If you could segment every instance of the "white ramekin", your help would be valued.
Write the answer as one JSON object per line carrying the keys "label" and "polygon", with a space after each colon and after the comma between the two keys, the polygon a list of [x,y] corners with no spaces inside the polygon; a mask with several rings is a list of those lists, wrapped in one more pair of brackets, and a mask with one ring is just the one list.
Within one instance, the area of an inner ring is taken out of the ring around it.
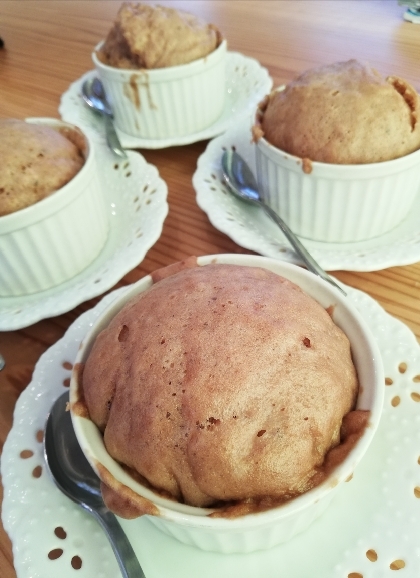
{"label": "white ramekin", "polygon": [[[105,244],[109,226],[106,205],[101,189],[91,140],[83,133],[85,141],[85,163],[79,172],[64,186],[44,199],[19,211],[0,217],[0,297],[10,297],[36,293],[58,285],[72,278],[88,266],[97,256]],[[63,127],[81,131],[74,126],[59,120],[50,118],[30,118],[27,122],[46,125],[56,128]]]}
{"label": "white ramekin", "polygon": [[[74,404],[83,398],[82,388],[78,381],[79,375],[78,364],[84,363],[98,334],[133,296],[152,286],[152,276],[147,276],[131,286],[103,312],[85,337],[78,352],[70,386],[70,397],[73,423],[78,440],[87,458],[99,475],[106,469],[118,481],[152,502],[159,509],[159,515],[148,517],[158,528],[184,543],[206,550],[226,553],[243,552],[265,549],[286,541],[305,529],[326,509],[339,485],[348,480],[367,449],[378,425],[382,408],[384,389],[384,378],[381,357],[375,341],[363,320],[347,298],[329,284],[305,270],[290,264],[260,256],[234,255],[224,254],[198,258],[198,265],[203,266],[216,262],[266,268],[293,281],[326,308],[331,307],[333,319],[344,331],[350,340],[353,358],[358,374],[360,385],[357,408],[371,411],[369,423],[360,439],[345,459],[321,485],[277,508],[232,519],[211,518],[207,515],[211,510],[184,505],[164,498],[138,483],[115,462],[106,451],[101,434],[93,422],[73,411]],[[129,520],[125,524],[137,524],[136,520]]]}
{"label": "white ramekin", "polygon": [[[330,164],[312,161],[304,161],[273,146],[265,138],[260,138],[256,145],[257,182],[264,199],[287,223],[292,230],[301,237],[324,242],[351,242],[362,241],[382,235],[397,226],[408,214],[416,197],[420,192],[420,150],[396,159],[379,163],[352,165]],[[303,166],[309,167],[310,173],[304,172]]]}
{"label": "white ramekin", "polygon": [[112,105],[117,128],[130,135],[145,139],[161,139],[192,134],[210,126],[219,118],[224,109],[226,91],[225,78],[226,42],[225,39],[211,54],[187,64],[150,70],[138,70],[120,69],[103,64],[98,58],[96,54],[102,43],[98,45],[92,55],[92,59]]}

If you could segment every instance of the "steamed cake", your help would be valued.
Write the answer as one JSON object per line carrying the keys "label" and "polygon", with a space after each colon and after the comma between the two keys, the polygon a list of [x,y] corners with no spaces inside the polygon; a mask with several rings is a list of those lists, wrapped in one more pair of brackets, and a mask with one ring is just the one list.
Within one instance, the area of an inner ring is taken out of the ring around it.
{"label": "steamed cake", "polygon": [[128,69],[151,69],[169,67],[188,63],[206,56],[216,49],[222,39],[216,27],[187,12],[157,5],[153,6],[136,3],[124,2],[121,7],[114,23],[97,55],[103,63],[114,67]]}
{"label": "steamed cake", "polygon": [[336,164],[361,164],[385,161],[404,156],[420,148],[420,98],[415,89],[406,81],[395,76],[382,77],[376,70],[355,60],[343,61],[307,71],[286,86],[285,90],[273,91],[262,104],[253,132],[255,141],[263,136],[269,143],[282,150],[303,159]]}
{"label": "steamed cake", "polygon": [[328,451],[339,443],[343,417],[353,408],[358,389],[357,375],[352,361],[348,339],[322,307],[293,283],[265,269],[214,264],[182,270],[160,280],[130,301],[98,336],[83,369],[83,394],[90,417],[103,433],[105,445],[110,455],[157,490],[193,506],[209,506],[226,501],[270,497],[287,499],[311,488]]}
{"label": "steamed cake", "polygon": [[45,125],[29,123],[14,119],[0,119],[0,217],[9,214],[34,204],[62,187],[76,175],[84,164],[84,158],[77,140],[83,138],[81,134],[60,131]]}

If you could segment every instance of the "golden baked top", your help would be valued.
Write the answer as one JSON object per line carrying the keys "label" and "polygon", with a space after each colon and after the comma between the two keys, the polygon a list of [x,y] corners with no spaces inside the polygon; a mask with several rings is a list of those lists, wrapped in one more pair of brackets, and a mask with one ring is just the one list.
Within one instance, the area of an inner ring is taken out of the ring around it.
{"label": "golden baked top", "polygon": [[154,6],[125,2],[121,7],[117,15],[116,20],[100,50],[96,51],[98,58],[105,64],[115,67],[129,69],[151,69],[168,67],[188,63],[203,57],[215,50],[220,43],[221,37],[216,27],[187,12],[161,6]]}
{"label": "golden baked top", "polygon": [[45,125],[28,123],[24,121],[13,119],[0,119],[0,216],[9,214],[34,204],[62,187],[74,177],[84,164],[84,158],[81,150],[76,143],[66,137],[66,131],[62,133],[55,129]]}
{"label": "golden baked top", "polygon": [[83,370],[83,392],[90,417],[104,433],[104,442],[110,455],[144,478],[156,489],[190,505],[207,506],[224,501],[269,497],[285,499],[310,489],[329,449],[339,443],[342,418],[352,409],[358,389],[357,377],[352,361],[348,339],[319,304],[291,282],[265,269],[214,264],[185,270],[162,279],[128,303],[97,338]]}
{"label": "golden baked top", "polygon": [[321,162],[339,164],[358,164],[380,162],[404,156],[420,148],[420,97],[409,83],[395,76],[384,78],[374,69],[355,60],[349,60],[307,71],[293,81],[282,91],[273,91],[264,102],[254,130],[254,140],[264,136],[266,140],[278,148],[299,157]]}

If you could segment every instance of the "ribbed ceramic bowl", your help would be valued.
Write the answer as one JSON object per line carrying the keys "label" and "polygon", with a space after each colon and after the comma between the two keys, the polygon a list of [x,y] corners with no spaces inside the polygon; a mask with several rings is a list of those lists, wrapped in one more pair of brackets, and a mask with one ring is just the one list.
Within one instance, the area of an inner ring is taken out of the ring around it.
{"label": "ribbed ceramic bowl", "polygon": [[205,57],[183,65],[147,70],[120,69],[103,64],[95,53],[100,48],[101,42],[92,54],[92,59],[112,105],[117,128],[130,135],[145,139],[162,139],[192,134],[206,128],[214,123],[223,112],[226,92],[225,79],[226,41],[224,40],[212,53]]}
{"label": "ribbed ceramic bowl", "polygon": [[[79,416],[73,406],[83,395],[78,379],[78,365],[86,360],[97,335],[133,296],[152,286],[151,276],[146,277],[131,286],[104,311],[84,339],[78,353],[70,387],[73,426],[82,449],[99,476],[103,474],[103,466],[118,481],[152,502],[159,511],[159,515],[151,516],[149,520],[164,532],[183,542],[205,550],[227,553],[240,552],[244,553],[267,548],[288,540],[308,527],[327,507],[340,484],[348,480],[371,442],[379,421],[383,401],[384,379],[381,358],[375,342],[363,320],[347,298],[330,285],[307,271],[296,266],[259,256],[235,255],[225,255],[199,257],[198,264],[202,267],[214,262],[266,268],[294,282],[326,308],[333,307],[333,318],[336,324],[342,328],[350,340],[354,362],[357,369],[360,385],[357,408],[371,411],[369,423],[358,442],[345,459],[322,484],[282,506],[232,519],[211,518],[207,515],[211,510],[189,506],[163,498],[134,480],[106,451],[101,433],[88,418]],[[124,523],[136,525],[136,519]]]}
{"label": "ribbed ceramic bowl", "polygon": [[[105,244],[109,227],[105,201],[102,194],[91,140],[87,135],[83,134],[85,144],[84,149],[85,163],[79,172],[64,186],[49,196],[34,204],[16,212],[0,217],[0,297],[10,297],[36,293],[58,285],[72,278],[88,266],[97,256]],[[75,130],[79,130],[74,126],[59,120],[50,118],[30,118],[27,122],[46,125],[56,128],[63,127]]]}
{"label": "ribbed ceramic bowl", "polygon": [[377,237],[393,229],[407,216],[420,190],[420,150],[400,158],[378,163],[354,165],[336,165],[312,161],[306,162],[273,146],[262,137],[256,146],[257,181],[262,195],[267,202],[287,223],[294,232],[301,237],[324,242],[355,242]]}

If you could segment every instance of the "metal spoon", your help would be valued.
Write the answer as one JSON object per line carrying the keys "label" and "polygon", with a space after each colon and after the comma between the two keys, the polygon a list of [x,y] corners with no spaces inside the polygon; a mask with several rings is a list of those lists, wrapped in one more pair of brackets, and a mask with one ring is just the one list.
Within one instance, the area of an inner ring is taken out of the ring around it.
{"label": "metal spoon", "polygon": [[121,158],[128,159],[127,155],[120,142],[113,123],[113,113],[110,105],[107,99],[103,85],[100,79],[96,77],[90,77],[82,84],[82,96],[86,104],[96,112],[104,117],[107,142],[110,148],[115,154]]}
{"label": "metal spoon", "polygon": [[342,293],[346,295],[344,291],[320,266],[314,259],[303,245],[299,239],[281,218],[262,198],[258,190],[258,186],[251,170],[243,158],[235,150],[226,150],[222,156],[222,167],[223,177],[230,191],[240,199],[261,206],[266,213],[280,228],[295,250],[309,270],[335,287]]}
{"label": "metal spoon", "polygon": [[70,412],[65,410],[69,398],[67,391],[55,401],[47,420],[44,437],[44,455],[48,470],[54,482],[63,493],[95,517],[107,535],[117,559],[123,578],[145,578],[145,575],[127,538],[115,516],[106,507],[101,496],[100,481],[83,454],[76,437],[71,420]]}

